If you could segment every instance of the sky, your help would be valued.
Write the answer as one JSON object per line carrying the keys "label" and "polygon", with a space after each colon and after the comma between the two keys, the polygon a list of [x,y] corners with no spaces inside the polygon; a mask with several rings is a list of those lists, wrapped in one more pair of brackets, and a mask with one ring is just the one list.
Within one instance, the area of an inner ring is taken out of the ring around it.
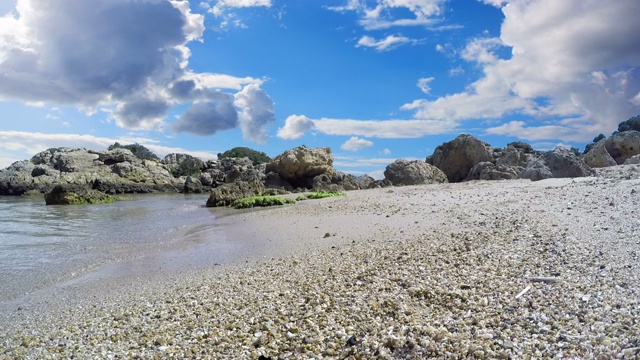
{"label": "sky", "polygon": [[161,157],[176,151],[208,159],[236,146],[247,146],[273,157],[297,146],[332,148],[335,168],[347,173],[381,178],[385,167],[396,159],[423,159],[441,144],[467,132],[499,148],[513,141],[526,141],[541,151],[561,146],[582,148],[601,132],[608,136],[620,122],[640,113],[640,0],[561,0],[205,0],[0,0],[0,169],[51,147],[80,147],[102,151],[115,142],[143,144]]}

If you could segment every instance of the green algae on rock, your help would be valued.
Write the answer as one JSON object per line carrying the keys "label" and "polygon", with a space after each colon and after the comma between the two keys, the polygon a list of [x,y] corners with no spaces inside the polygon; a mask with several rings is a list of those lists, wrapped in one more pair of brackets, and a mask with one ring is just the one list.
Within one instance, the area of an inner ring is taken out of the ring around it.
{"label": "green algae on rock", "polygon": [[96,190],[78,186],[69,186],[57,185],[50,191],[44,194],[46,205],[74,205],[97,204],[102,204],[115,202],[117,198]]}

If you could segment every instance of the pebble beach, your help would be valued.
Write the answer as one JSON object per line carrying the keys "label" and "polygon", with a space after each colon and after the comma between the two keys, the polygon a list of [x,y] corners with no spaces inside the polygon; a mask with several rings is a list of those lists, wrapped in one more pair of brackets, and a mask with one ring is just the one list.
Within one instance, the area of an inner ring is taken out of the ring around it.
{"label": "pebble beach", "polygon": [[103,284],[38,303],[17,305],[0,316],[0,359],[260,359],[414,359],[419,358],[476,359],[636,359],[640,357],[640,185],[640,164],[600,169],[596,177],[569,179],[490,181],[385,188],[347,192],[347,197],[303,201],[291,206],[236,212],[221,219],[223,228],[239,241],[249,238],[271,244],[268,250],[254,255],[244,263],[226,264],[158,278],[141,278]]}

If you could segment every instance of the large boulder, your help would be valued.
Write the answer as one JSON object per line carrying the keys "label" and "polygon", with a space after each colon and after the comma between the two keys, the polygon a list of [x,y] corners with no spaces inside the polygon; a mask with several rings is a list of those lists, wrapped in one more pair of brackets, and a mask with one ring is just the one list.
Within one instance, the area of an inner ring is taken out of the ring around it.
{"label": "large boulder", "polygon": [[504,150],[500,152],[500,156],[495,160],[495,165],[503,165],[515,167],[526,167],[532,156],[532,155],[521,148],[517,148],[512,145],[508,145]]}
{"label": "large boulder", "polygon": [[588,166],[585,162],[578,157],[571,151],[563,147],[558,147],[553,150],[545,152],[537,158],[529,162],[527,166],[517,177],[534,181],[550,178],[570,178],[591,176],[595,176],[595,171]]}
{"label": "large boulder", "polygon": [[384,172],[385,178],[394,185],[415,185],[424,184],[443,183],[448,182],[447,177],[444,172],[434,166],[423,161],[417,160],[410,161],[403,159],[398,159],[387,166]]}
{"label": "large boulder", "polygon": [[274,172],[280,175],[281,179],[289,183],[295,187],[308,188],[312,188],[313,178],[319,175],[326,174],[330,179],[333,175],[333,155],[330,148],[326,147],[322,148],[308,148],[303,145],[286,151],[272,160],[266,167],[265,173]]}
{"label": "large boulder", "polygon": [[57,185],[50,191],[49,191],[44,194],[46,205],[75,205],[90,204],[109,203],[115,201],[115,198],[102,192],[82,186],[72,185]]}
{"label": "large boulder", "polygon": [[591,147],[591,148],[585,155],[583,159],[587,165],[593,168],[599,168],[613,166],[617,165],[616,161],[613,159],[607,150],[606,145],[606,139],[601,139]]}
{"label": "large boulder", "polygon": [[631,130],[617,133],[606,139],[605,144],[606,150],[618,165],[623,164],[628,159],[635,155],[640,154],[640,131]]}
{"label": "large boulder", "polygon": [[481,162],[492,160],[493,149],[489,144],[473,137],[468,134],[463,134],[451,141],[438,146],[433,153],[426,161],[443,171],[446,175],[449,182],[460,182],[466,179],[468,174],[472,167]]}
{"label": "large boulder", "polygon": [[203,161],[189,154],[177,153],[172,153],[167,155],[166,155],[162,162],[167,168],[173,176],[177,178],[183,176],[199,176],[204,168],[205,164]]}
{"label": "large boulder", "polygon": [[239,199],[263,194],[265,190],[264,186],[259,182],[236,181],[232,183],[225,183],[211,190],[210,195],[206,203],[206,207],[218,207],[231,205],[234,201]]}

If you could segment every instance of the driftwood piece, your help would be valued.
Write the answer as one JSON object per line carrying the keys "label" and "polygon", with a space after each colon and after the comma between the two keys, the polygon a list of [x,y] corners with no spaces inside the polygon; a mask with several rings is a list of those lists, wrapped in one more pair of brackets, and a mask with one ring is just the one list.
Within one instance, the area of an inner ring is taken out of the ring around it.
{"label": "driftwood piece", "polygon": [[531,286],[528,286],[518,294],[514,297],[517,299],[524,295],[527,292],[531,289]]}

